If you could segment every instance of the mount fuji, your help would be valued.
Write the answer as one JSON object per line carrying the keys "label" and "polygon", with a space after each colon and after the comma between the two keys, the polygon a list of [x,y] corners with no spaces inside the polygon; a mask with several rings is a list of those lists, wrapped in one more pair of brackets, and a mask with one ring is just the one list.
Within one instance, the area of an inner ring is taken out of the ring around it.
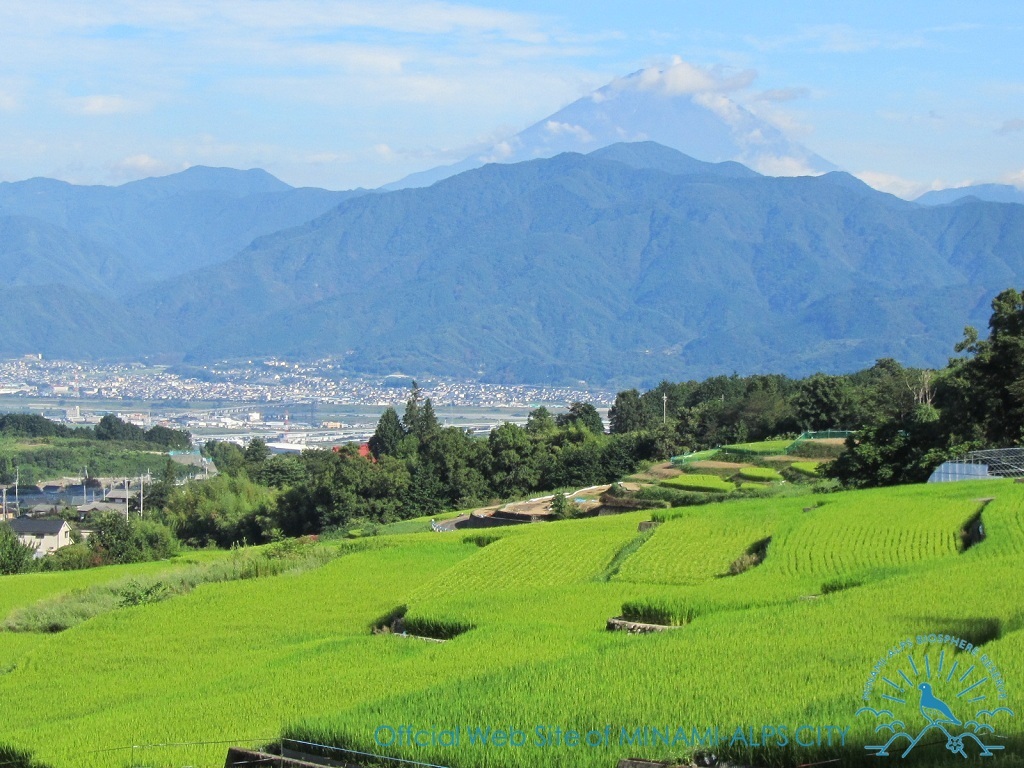
{"label": "mount fuji", "polygon": [[758,172],[774,176],[818,175],[837,170],[835,165],[800,144],[787,138],[784,133],[725,94],[748,85],[753,76],[745,73],[726,79],[678,60],[666,69],[649,68],[617,79],[481,153],[476,153],[457,163],[415,173],[381,188],[387,190],[429,186],[440,180],[491,163],[514,163],[553,156],[565,152],[588,153],[619,142],[652,141],[706,162],[736,161]]}

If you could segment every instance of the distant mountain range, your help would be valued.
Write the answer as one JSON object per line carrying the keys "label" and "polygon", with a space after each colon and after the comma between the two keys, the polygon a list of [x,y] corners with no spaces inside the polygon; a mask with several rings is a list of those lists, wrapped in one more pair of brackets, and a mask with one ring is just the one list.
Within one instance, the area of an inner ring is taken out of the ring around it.
{"label": "distant mountain range", "polygon": [[837,166],[784,136],[778,129],[719,91],[696,91],[686,86],[695,75],[689,65],[681,62],[664,70],[646,69],[614,81],[492,147],[454,164],[412,174],[383,188],[389,190],[426,186],[491,162],[512,163],[551,157],[564,152],[589,153],[615,143],[653,141],[709,162],[737,161],[760,172],[776,175],[811,175],[837,170]]}
{"label": "distant mountain range", "polygon": [[40,178],[0,185],[0,286],[19,286],[64,284],[85,290],[118,294],[128,286],[177,275],[230,258],[257,237],[304,223],[362,191],[334,192],[318,189],[295,189],[260,169],[244,171],[197,166],[167,177],[145,179],[117,187],[81,186]]}
{"label": "distant mountain range", "polygon": [[[866,366],[887,355],[911,365],[942,365],[967,322],[984,327],[994,293],[1024,281],[1024,207],[967,198],[954,205],[924,206],[878,192],[844,172],[793,178],[763,176],[735,162],[705,163],[648,141],[608,146],[588,155],[571,153],[521,163],[488,165],[422,188],[368,194],[294,190],[263,173],[201,169],[117,188],[81,188],[38,180],[0,187],[0,255],[4,260],[0,356],[39,352],[49,356],[119,358],[146,356],[194,362],[255,355],[343,357],[352,371],[458,375],[504,382],[589,382],[596,385],[634,385],[722,373],[844,371]],[[34,209],[27,189],[49,190]]]}
{"label": "distant mountain range", "polygon": [[948,204],[970,198],[991,202],[1024,204],[1024,190],[1012,185],[1000,184],[982,184],[977,185],[931,191],[916,198],[915,202],[926,205],[937,205]]}

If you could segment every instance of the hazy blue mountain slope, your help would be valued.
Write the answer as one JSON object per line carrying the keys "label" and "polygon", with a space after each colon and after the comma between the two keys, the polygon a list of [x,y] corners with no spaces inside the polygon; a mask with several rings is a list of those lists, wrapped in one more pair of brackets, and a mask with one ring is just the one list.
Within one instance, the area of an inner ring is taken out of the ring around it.
{"label": "hazy blue mountain slope", "polygon": [[72,285],[53,285],[4,288],[0,305],[0,353],[7,356],[41,353],[49,357],[77,360],[89,358],[100,359],[120,359],[135,358],[144,350],[154,351],[172,346],[165,328],[158,323],[142,328],[139,319],[126,309],[127,298],[124,294],[104,295]]}
{"label": "hazy blue mountain slope", "polygon": [[[294,189],[261,170],[242,171],[197,167],[166,177],[147,179],[116,187],[78,186],[44,178],[0,185],[0,216],[30,218],[67,231],[67,244],[58,244],[53,233],[46,248],[40,241],[39,253],[26,253],[24,241],[18,256],[44,262],[61,259],[68,274],[92,273],[109,277],[102,261],[113,258],[121,264],[120,280],[144,281],[170,277],[228,259],[259,236],[307,222],[360,191],[337,192],[315,189]],[[14,253],[3,254],[9,243],[0,238],[0,259],[14,259]],[[11,285],[6,274],[0,274],[0,285]],[[90,243],[93,251],[81,244]]]}
{"label": "hazy blue mountain slope", "polygon": [[194,358],[268,353],[346,355],[352,367],[372,371],[407,370],[521,381],[651,382],[729,372],[850,370],[889,354],[909,364],[942,364],[967,322],[984,323],[987,303],[997,291],[1024,279],[1024,208],[981,203],[929,209],[875,191],[846,174],[791,178],[685,175],[570,153],[547,160],[484,167],[425,188],[354,198],[306,225],[259,239],[228,262],[162,285],[140,299],[138,310],[173,327],[175,349]]}
{"label": "hazy blue mountain slope", "polygon": [[137,280],[139,276],[133,264],[114,249],[92,242],[61,227],[27,216],[0,216],[0,273],[3,284],[10,287],[39,286],[57,283],[65,283],[89,290],[104,290],[108,285],[120,280]]}
{"label": "hazy blue mountain slope", "polygon": [[930,191],[916,198],[915,202],[926,205],[940,205],[952,203],[967,198],[975,198],[982,201],[993,202],[1024,204],[1024,190],[1012,185],[1000,184],[982,184],[964,187]]}

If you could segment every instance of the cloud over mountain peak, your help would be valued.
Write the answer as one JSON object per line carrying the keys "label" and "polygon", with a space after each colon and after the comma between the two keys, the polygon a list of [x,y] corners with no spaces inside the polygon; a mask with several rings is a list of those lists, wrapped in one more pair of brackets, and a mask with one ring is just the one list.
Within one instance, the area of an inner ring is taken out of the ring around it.
{"label": "cloud over mountain peak", "polygon": [[490,148],[453,165],[431,169],[386,186],[391,189],[429,185],[441,179],[492,162],[510,163],[553,156],[568,151],[586,153],[619,142],[654,141],[708,162],[738,161],[762,173],[773,175],[815,175],[836,170],[836,166],[785,135],[782,130],[759,117],[727,94],[748,88],[757,75],[753,70],[731,72],[718,68],[701,68],[677,57],[664,67],[649,67],[613,81]]}

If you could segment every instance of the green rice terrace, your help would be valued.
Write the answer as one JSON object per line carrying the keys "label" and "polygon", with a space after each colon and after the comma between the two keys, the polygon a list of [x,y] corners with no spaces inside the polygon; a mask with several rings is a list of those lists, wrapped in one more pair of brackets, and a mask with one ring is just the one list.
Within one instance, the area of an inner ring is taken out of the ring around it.
{"label": "green rice terrace", "polygon": [[[1024,541],[1024,485],[994,480],[859,491],[728,500],[712,504],[474,531],[402,533],[353,541],[295,545],[303,566],[226,571],[222,563],[259,553],[198,553],[175,561],[74,572],[2,577],[0,651],[0,743],[55,768],[120,768],[124,766],[221,766],[229,743],[263,749],[288,739],[455,768],[611,767],[627,756],[684,763],[709,752],[744,766],[889,764],[873,756],[888,744],[893,761],[913,745],[907,765],[974,764],[986,748],[994,765],[1023,765],[1024,609],[1019,588]],[[26,610],[105,584],[123,598],[62,632],[33,631],[16,620]],[[184,589],[149,600],[158,584],[181,584],[186,569],[204,571]],[[325,751],[325,755],[359,764],[357,754]],[[939,716],[940,705],[951,708],[961,726]]]}

